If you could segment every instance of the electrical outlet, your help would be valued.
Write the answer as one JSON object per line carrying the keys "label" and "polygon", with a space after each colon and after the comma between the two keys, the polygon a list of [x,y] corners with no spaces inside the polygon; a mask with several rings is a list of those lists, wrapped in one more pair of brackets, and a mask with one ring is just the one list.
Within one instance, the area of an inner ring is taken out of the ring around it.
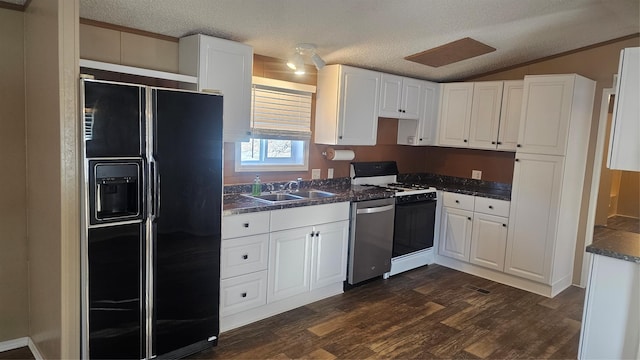
{"label": "electrical outlet", "polygon": [[328,168],[327,178],[330,179],[332,179],[334,176],[334,169],[332,168]]}
{"label": "electrical outlet", "polygon": [[311,179],[320,179],[321,173],[321,169],[312,169]]}
{"label": "electrical outlet", "polygon": [[482,180],[481,179],[482,175],[482,171],[480,170],[472,170],[472,179]]}

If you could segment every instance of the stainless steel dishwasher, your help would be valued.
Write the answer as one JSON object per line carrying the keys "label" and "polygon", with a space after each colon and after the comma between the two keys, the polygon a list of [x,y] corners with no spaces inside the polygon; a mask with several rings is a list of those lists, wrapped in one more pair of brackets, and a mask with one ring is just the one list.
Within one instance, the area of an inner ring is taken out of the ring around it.
{"label": "stainless steel dishwasher", "polygon": [[394,197],[385,199],[371,200],[351,203],[351,220],[348,273],[348,283],[352,285],[384,274],[390,271],[393,243],[395,202]]}

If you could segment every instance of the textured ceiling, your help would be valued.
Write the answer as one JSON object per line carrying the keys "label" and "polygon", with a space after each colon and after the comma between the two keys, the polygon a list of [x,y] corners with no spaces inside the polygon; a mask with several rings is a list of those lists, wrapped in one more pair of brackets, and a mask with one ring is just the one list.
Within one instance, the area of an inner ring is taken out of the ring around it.
{"label": "textured ceiling", "polygon": [[[292,53],[297,42],[316,43],[319,55],[329,64],[340,63],[438,81],[460,79],[640,32],[640,0],[79,0],[81,17],[176,37],[197,33],[202,33],[246,43],[254,47],[254,53],[285,59]],[[494,52],[435,69],[408,61],[404,57],[465,37],[470,37],[498,49]]]}

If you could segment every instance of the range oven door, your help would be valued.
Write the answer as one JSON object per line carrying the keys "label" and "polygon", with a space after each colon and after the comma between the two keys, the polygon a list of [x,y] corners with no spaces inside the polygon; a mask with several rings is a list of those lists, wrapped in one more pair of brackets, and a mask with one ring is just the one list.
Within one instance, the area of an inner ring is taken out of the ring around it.
{"label": "range oven door", "polygon": [[417,251],[433,247],[434,237],[435,218],[437,199],[427,199],[414,202],[402,203],[397,201],[396,205],[394,227],[393,254],[394,258]]}

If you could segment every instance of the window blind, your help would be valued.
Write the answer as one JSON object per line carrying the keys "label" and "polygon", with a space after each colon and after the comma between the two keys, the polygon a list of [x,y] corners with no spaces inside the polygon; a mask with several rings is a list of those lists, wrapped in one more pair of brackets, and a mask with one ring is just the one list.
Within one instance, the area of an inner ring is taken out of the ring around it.
{"label": "window blind", "polygon": [[312,93],[295,89],[290,89],[279,87],[258,84],[254,81],[252,88],[252,117],[251,121],[252,127],[252,138],[259,138],[284,139],[297,140],[308,140],[311,136],[311,111]]}

